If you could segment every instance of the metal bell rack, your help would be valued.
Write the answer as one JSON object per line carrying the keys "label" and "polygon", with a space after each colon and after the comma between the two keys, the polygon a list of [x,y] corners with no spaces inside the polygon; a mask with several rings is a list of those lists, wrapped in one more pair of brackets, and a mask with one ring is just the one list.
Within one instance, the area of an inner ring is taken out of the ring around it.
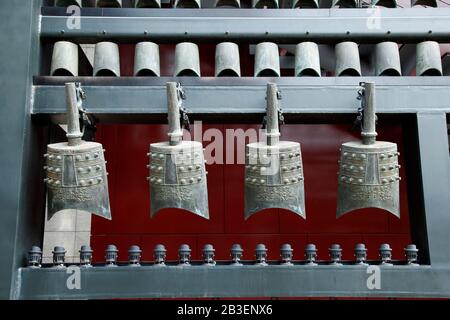
{"label": "metal bell rack", "polygon": [[43,45],[63,39],[81,43],[95,43],[104,39],[129,43],[149,39],[156,41],[233,41],[291,43],[314,41],[321,43],[336,43],[344,40],[369,43],[387,40],[408,43],[432,40],[442,43],[450,42],[450,8],[401,8],[381,10],[377,18],[377,28],[367,28],[367,21],[373,18],[370,8],[330,9],[331,1],[322,1],[319,9],[298,10],[288,9],[290,1],[279,1],[283,8],[267,10],[212,8],[173,10],[125,8],[81,8],[80,28],[68,29],[66,8],[50,7],[49,0],[11,0],[0,3],[2,35],[8,49],[0,51],[2,85],[0,89],[0,144],[4,149],[0,158],[1,177],[0,192],[0,251],[2,255],[0,266],[0,298],[24,299],[73,298],[82,299],[148,297],[305,297],[309,296],[420,297],[450,297],[450,247],[447,240],[450,227],[450,162],[447,127],[450,111],[450,77],[409,77],[237,78],[232,80],[217,78],[112,78],[76,77],[87,93],[90,113],[105,123],[118,122],[162,123],[167,108],[165,84],[170,81],[181,82],[186,92],[193,119],[201,119],[205,122],[223,119],[230,122],[237,118],[252,121],[258,119],[265,111],[265,91],[267,82],[276,83],[283,95],[283,111],[286,118],[297,124],[303,119],[318,123],[330,123],[355,117],[355,94],[359,82],[372,81],[377,85],[378,116],[394,118],[402,124],[408,139],[406,149],[411,240],[421,248],[421,265],[413,268],[401,266],[383,269],[381,290],[369,290],[366,285],[366,269],[351,265],[340,268],[330,265],[284,267],[279,265],[260,266],[246,265],[241,268],[219,264],[213,267],[172,268],[162,269],[149,266],[109,268],[103,267],[87,268],[81,272],[83,287],[76,291],[66,287],[67,272],[51,268],[25,268],[26,251],[42,239],[45,201],[40,160],[47,142],[48,123],[63,123],[64,105],[64,84],[75,78],[39,76]]}

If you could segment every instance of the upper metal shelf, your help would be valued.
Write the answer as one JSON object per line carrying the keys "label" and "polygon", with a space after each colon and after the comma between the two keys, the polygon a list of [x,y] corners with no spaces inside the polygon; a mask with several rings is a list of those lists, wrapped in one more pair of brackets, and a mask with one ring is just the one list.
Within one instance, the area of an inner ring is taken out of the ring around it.
{"label": "upper metal shelf", "polygon": [[50,8],[44,7],[42,11],[40,34],[42,39],[53,40],[68,39],[85,43],[96,42],[107,39],[119,42],[131,42],[143,40],[172,41],[228,41],[245,42],[272,41],[279,43],[295,43],[307,40],[326,43],[333,43],[345,40],[358,41],[362,43],[378,42],[384,40],[412,43],[425,40],[450,41],[450,8],[410,8],[388,9],[384,8],[348,9],[311,9],[307,10],[275,9],[260,10],[250,9],[182,9],[178,10],[146,9],[82,8],[79,24],[68,23],[67,14],[64,8]]}

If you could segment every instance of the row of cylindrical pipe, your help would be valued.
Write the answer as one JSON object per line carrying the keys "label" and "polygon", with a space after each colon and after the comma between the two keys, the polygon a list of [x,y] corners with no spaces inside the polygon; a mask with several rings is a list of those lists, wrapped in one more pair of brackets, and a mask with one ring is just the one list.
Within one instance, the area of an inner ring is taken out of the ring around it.
{"label": "row of cylindrical pipe", "polygon": [[[28,267],[35,268],[41,267],[42,253],[41,249],[34,245],[28,252]],[[329,263],[333,265],[342,265],[342,247],[338,244],[332,244],[328,249],[330,259]],[[317,248],[314,244],[310,243],[305,246],[304,253],[305,260],[303,264],[310,265],[317,265]],[[355,264],[360,265],[367,265],[367,249],[363,243],[357,243],[354,248]],[[392,250],[389,244],[384,243],[379,246],[379,256],[381,265],[392,265]],[[166,255],[167,251],[164,245],[158,243],[153,250],[154,265],[164,266],[166,262]],[[106,266],[117,266],[118,258],[118,250],[115,245],[109,244],[105,251],[105,260]],[[288,265],[293,265],[293,250],[291,244],[285,243],[280,248],[281,264]],[[267,256],[268,250],[264,244],[257,244],[254,251],[255,260],[256,264],[262,265],[266,265],[268,261]],[[128,264],[131,266],[139,266],[141,261],[141,256],[142,250],[136,245],[132,245],[128,251]],[[202,251],[203,263],[207,265],[215,265],[215,250],[212,244],[204,244]],[[91,267],[93,251],[89,245],[83,245],[80,250],[80,265],[86,267]],[[57,268],[64,268],[66,250],[60,246],[56,246],[53,251],[53,266]],[[409,244],[404,249],[407,265],[417,265],[418,255],[418,248],[413,244]],[[181,244],[178,251],[179,265],[189,265],[191,260],[191,250],[188,244]],[[240,244],[233,244],[230,250],[231,265],[241,265],[242,256],[244,251]]]}
{"label": "row of cylindrical pipe", "polygon": [[[279,0],[252,0],[250,5],[254,8],[281,8],[281,4]],[[133,7],[138,8],[161,8],[162,2],[161,0],[135,0],[131,2]],[[202,0],[176,0],[172,2],[174,8],[202,8]],[[363,2],[356,0],[333,0],[330,7],[349,8],[356,8],[361,6]],[[319,8],[319,0],[292,0],[292,8]],[[214,0],[214,7],[237,8],[241,7],[241,0]],[[97,7],[104,7],[121,8],[123,5],[122,0],[96,0],[94,4]],[[370,5],[391,8],[397,8],[398,5],[396,0],[373,0]],[[411,7],[418,5],[422,6],[437,7],[437,0],[411,0]],[[70,5],[83,6],[83,0],[55,0],[55,6],[68,6]]]}
{"label": "row of cylindrical pipe", "polygon": [[[55,76],[78,76],[78,46],[72,42],[60,41],[54,44],[50,75]],[[402,76],[399,48],[396,42],[382,42],[375,45],[374,60],[374,75],[379,76]],[[111,42],[98,42],[95,47],[93,71],[93,76],[120,76],[120,61],[119,46]],[[277,77],[281,76],[279,50],[277,44],[270,42],[263,42],[256,45],[254,71],[254,77]],[[442,64],[439,43],[432,41],[427,41],[417,44],[416,63],[416,76],[442,76]],[[362,76],[358,44],[354,42],[346,41],[335,45],[335,76]],[[135,46],[134,71],[134,76],[160,76],[160,63],[159,46],[152,42],[140,42]],[[223,42],[216,45],[215,62],[215,77],[224,76],[241,77],[239,46],[231,42]],[[313,42],[303,42],[296,45],[295,58],[295,76],[321,76],[319,46]],[[174,76],[201,76],[199,48],[195,43],[183,42],[176,45],[175,52],[175,65]]]}

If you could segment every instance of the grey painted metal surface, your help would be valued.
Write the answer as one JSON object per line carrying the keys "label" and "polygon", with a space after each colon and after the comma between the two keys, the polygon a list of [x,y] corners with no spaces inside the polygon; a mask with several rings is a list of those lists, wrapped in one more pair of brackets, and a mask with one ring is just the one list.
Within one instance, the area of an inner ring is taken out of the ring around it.
{"label": "grey painted metal surface", "polygon": [[354,42],[346,41],[336,44],[335,49],[335,56],[336,60],[335,73],[336,76],[361,76],[361,68],[359,52],[358,44]]}
{"label": "grey painted metal surface", "polygon": [[320,265],[312,266],[298,265],[290,266],[282,265],[261,267],[257,265],[243,265],[239,266],[218,264],[214,266],[194,266],[188,267],[170,266],[164,267],[144,266],[137,268],[123,266],[115,268],[97,267],[81,270],[81,290],[69,290],[66,285],[67,275],[64,271],[48,269],[20,269],[20,285],[15,293],[15,299],[96,299],[121,297],[126,298],[150,297],[157,298],[168,297],[172,298],[187,297],[297,297],[318,297],[323,296],[366,297],[450,297],[450,268],[434,268],[426,266],[411,267],[405,266],[381,267],[381,290],[370,290],[367,286],[367,268],[359,266],[334,266]]}
{"label": "grey painted metal surface", "polygon": [[0,27],[6,31],[0,38],[1,47],[0,54],[0,60],[7,63],[0,63],[0,99],[2,106],[0,110],[0,143],[3,149],[0,158],[0,176],[3,182],[0,186],[0,248],[2,255],[0,266],[0,299],[9,299],[17,286],[16,275],[19,267],[26,265],[26,251],[34,244],[41,246],[44,216],[44,197],[41,171],[42,161],[40,156],[46,143],[42,132],[43,128],[34,124],[31,120],[30,110],[32,75],[37,74],[39,57],[38,44],[38,20],[41,1],[35,1],[12,0],[0,2]]}
{"label": "grey painted metal surface", "polygon": [[66,39],[75,39],[94,42],[103,37],[110,39],[124,40],[128,42],[133,39],[175,41],[212,40],[235,41],[273,41],[279,43],[297,43],[302,41],[337,42],[344,40],[371,42],[385,41],[388,36],[391,41],[404,42],[417,42],[428,40],[450,41],[450,8],[407,8],[396,10],[381,10],[379,16],[374,17],[372,10],[362,9],[343,10],[338,9],[304,10],[280,9],[275,10],[233,9],[220,8],[204,10],[193,9],[173,10],[166,10],[162,18],[160,10],[125,9],[114,11],[102,11],[96,16],[90,16],[87,9],[82,10],[81,23],[83,28],[68,30],[66,16],[42,15],[41,38]]}
{"label": "grey painted metal surface", "polygon": [[[278,78],[236,78],[231,80],[222,78],[163,78],[133,79],[77,78],[82,84],[87,96],[85,106],[88,112],[100,117],[109,114],[165,114],[167,109],[165,84],[169,81],[180,81],[186,92],[190,112],[194,114],[228,114],[265,113],[265,97],[267,82],[277,83],[279,88],[283,93],[283,113],[288,114],[300,114],[305,113],[328,114],[355,113],[359,104],[354,95],[360,81],[373,81],[377,84],[378,113],[415,113],[421,111],[431,111],[450,112],[450,77],[366,77]],[[69,78],[53,79],[39,77],[35,82],[32,114],[60,115],[65,112],[64,106],[59,102],[64,101],[64,83]],[[211,101],[215,101],[215,107],[211,108]]]}
{"label": "grey painted metal surface", "polygon": [[57,41],[54,45],[52,56],[51,65],[50,75],[55,76],[78,76],[78,46],[73,43],[65,41]]}
{"label": "grey painted metal surface", "polygon": [[120,59],[119,48],[117,44],[110,42],[100,42],[96,44],[95,49],[93,72],[93,76],[115,76],[120,77]]}
{"label": "grey painted metal surface", "polygon": [[313,42],[302,42],[297,45],[295,51],[295,76],[316,76],[321,77],[321,72],[320,59],[319,48],[317,44]]}
{"label": "grey painted metal surface", "polygon": [[375,49],[375,76],[402,76],[401,67],[401,63],[398,44],[394,42],[387,41],[376,44]]}
{"label": "grey painted metal surface", "polygon": [[424,75],[433,76],[442,76],[442,64],[439,43],[432,41],[425,41],[417,44],[416,57],[416,74],[419,76],[426,76]]}
{"label": "grey painted metal surface", "polygon": [[189,42],[183,42],[177,44],[175,48],[175,59],[174,76],[188,76],[201,77],[200,62],[199,49],[197,44]]}
{"label": "grey painted metal surface", "polygon": [[217,44],[215,54],[215,76],[234,76],[239,77],[241,76],[240,61],[240,57],[239,48],[237,44],[229,42],[224,42]]}
{"label": "grey painted metal surface", "polygon": [[151,42],[141,42],[136,45],[135,49],[134,68],[134,76],[160,76],[160,58],[159,49],[159,45]]}

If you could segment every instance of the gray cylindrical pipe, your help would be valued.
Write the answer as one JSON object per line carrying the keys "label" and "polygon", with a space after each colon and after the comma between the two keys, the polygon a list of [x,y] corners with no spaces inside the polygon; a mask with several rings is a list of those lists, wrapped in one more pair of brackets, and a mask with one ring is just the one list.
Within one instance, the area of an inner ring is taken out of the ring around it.
{"label": "gray cylindrical pipe", "polygon": [[215,5],[215,7],[229,7],[240,8],[240,0],[216,0]]}
{"label": "gray cylindrical pipe", "polygon": [[361,76],[361,69],[359,53],[358,45],[354,42],[347,41],[336,44],[335,49],[336,63],[335,76]]}
{"label": "gray cylindrical pipe", "polygon": [[150,42],[141,42],[136,44],[135,50],[134,67],[134,76],[160,76],[160,64],[159,47],[157,44]]}
{"label": "gray cylindrical pipe", "polygon": [[74,5],[81,7],[82,7],[82,0],[55,0],[55,6],[60,7],[66,7]]}
{"label": "gray cylindrical pipe", "polygon": [[93,76],[115,76],[120,77],[120,59],[119,48],[117,44],[110,42],[101,42],[96,44],[95,49],[94,59]]}
{"label": "gray cylindrical pipe", "polygon": [[266,8],[264,7],[271,8],[278,8],[279,6],[279,1],[277,0],[252,0],[252,6],[255,8]]}
{"label": "gray cylindrical pipe", "polygon": [[374,144],[376,140],[377,133],[376,132],[376,112],[375,87],[375,83],[371,82],[363,82],[364,92],[364,107],[363,128],[361,133],[363,144],[369,145],[370,144]]}
{"label": "gray cylindrical pipe", "polygon": [[417,43],[416,61],[416,76],[442,76],[442,63],[439,43],[432,41],[425,41],[418,44]]}
{"label": "gray cylindrical pipe", "polygon": [[78,145],[83,141],[81,140],[82,134],[80,130],[79,115],[77,100],[77,96],[76,87],[75,83],[65,83],[66,99],[66,105],[67,113],[66,111],[67,123],[67,133],[66,135],[68,139],[68,145],[72,146]]}
{"label": "gray cylindrical pipe", "polygon": [[201,0],[176,0],[174,6],[176,8],[201,8]]}
{"label": "gray cylindrical pipe", "polygon": [[107,7],[118,8],[122,7],[122,0],[96,0],[96,7]]}
{"label": "gray cylindrical pipe", "polygon": [[278,90],[276,83],[267,83],[267,96],[266,125],[267,145],[274,146],[278,144],[280,134],[279,130],[278,113],[279,109]]}
{"label": "gray cylindrical pipe", "polygon": [[161,8],[161,0],[136,0],[135,3],[135,7],[138,8]]}
{"label": "gray cylindrical pipe", "polygon": [[318,0],[294,0],[293,4],[293,8],[319,8],[319,5]]}
{"label": "gray cylindrical pipe", "polygon": [[174,76],[192,76],[201,77],[200,67],[199,49],[197,45],[193,43],[188,42],[184,42],[176,45],[175,52],[175,67]]}
{"label": "gray cylindrical pipe", "polygon": [[375,46],[375,76],[401,76],[401,63],[400,59],[399,50],[397,43],[388,41],[379,43]]}
{"label": "gray cylindrical pipe", "polygon": [[215,77],[227,76],[241,77],[240,63],[239,48],[237,44],[230,42],[223,42],[216,45],[215,58]]}
{"label": "gray cylindrical pipe", "polygon": [[277,44],[270,42],[264,42],[256,45],[255,54],[255,58],[254,77],[263,77],[267,76],[278,77],[280,76],[280,62],[278,48]]}
{"label": "gray cylindrical pipe", "polygon": [[73,43],[65,41],[58,41],[54,45],[52,56],[50,75],[53,76],[78,76],[78,46]]}
{"label": "gray cylindrical pipe", "polygon": [[182,133],[180,121],[180,100],[179,93],[177,88],[178,84],[174,82],[169,82],[166,84],[167,92],[168,111],[168,115],[169,133],[168,131],[169,141],[170,145],[173,146],[178,145],[182,140],[183,133]]}
{"label": "gray cylindrical pipe", "polygon": [[314,76],[321,77],[320,58],[319,49],[317,44],[313,42],[303,42],[296,45],[295,58],[295,76]]}

